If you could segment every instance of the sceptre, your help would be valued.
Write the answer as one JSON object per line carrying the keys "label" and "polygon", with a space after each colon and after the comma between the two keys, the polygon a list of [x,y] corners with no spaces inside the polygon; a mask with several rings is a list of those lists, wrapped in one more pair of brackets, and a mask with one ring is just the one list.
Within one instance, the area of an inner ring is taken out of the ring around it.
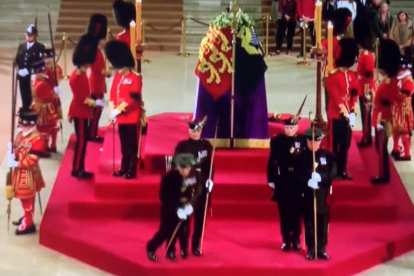
{"label": "sceptre", "polygon": [[236,52],[236,39],[238,28],[237,15],[238,9],[237,5],[237,0],[232,0],[230,4],[232,9],[231,11],[233,15],[232,34],[232,76],[231,97],[231,126],[230,133],[230,148],[234,148],[234,107],[235,85],[235,74]]}

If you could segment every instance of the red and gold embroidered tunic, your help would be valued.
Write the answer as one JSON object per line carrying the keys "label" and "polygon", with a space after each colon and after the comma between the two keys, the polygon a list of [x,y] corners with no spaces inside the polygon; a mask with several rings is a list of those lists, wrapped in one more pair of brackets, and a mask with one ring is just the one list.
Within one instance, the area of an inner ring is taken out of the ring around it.
{"label": "red and gold embroidered tunic", "polygon": [[393,130],[397,132],[406,133],[410,132],[413,128],[413,114],[412,110],[411,97],[413,93],[414,89],[414,85],[413,81],[412,76],[408,76],[398,81],[398,85],[400,88],[400,92],[397,96],[395,101],[392,107],[393,123]]}
{"label": "red and gold embroidered tunic", "polygon": [[14,194],[16,198],[23,199],[32,199],[41,189],[45,187],[45,183],[39,166],[39,153],[42,153],[46,151],[44,141],[37,130],[34,130],[25,136],[24,137],[22,132],[19,132],[15,140],[15,156],[19,166],[13,169],[12,178],[12,185],[14,189]]}
{"label": "red and gold embroidered tunic", "polygon": [[38,116],[38,126],[56,126],[58,122],[59,118],[58,112],[56,104],[56,99],[58,97],[48,82],[44,77],[37,75],[35,79],[32,84],[33,92],[33,98],[32,109],[35,110]]}

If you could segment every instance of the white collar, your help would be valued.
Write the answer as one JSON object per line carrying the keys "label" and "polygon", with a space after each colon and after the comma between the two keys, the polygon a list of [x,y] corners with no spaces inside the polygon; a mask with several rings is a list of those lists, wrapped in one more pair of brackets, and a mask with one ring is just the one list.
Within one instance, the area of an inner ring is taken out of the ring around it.
{"label": "white collar", "polygon": [[411,73],[410,69],[406,69],[403,73],[398,75],[397,79],[401,80],[406,77],[410,75],[411,75]]}
{"label": "white collar", "polygon": [[28,49],[32,47],[34,43],[35,42],[27,42],[27,47]]}
{"label": "white collar", "polygon": [[36,128],[36,126],[33,126],[31,129],[26,132],[25,133],[22,129],[22,136],[25,137],[32,133]]}

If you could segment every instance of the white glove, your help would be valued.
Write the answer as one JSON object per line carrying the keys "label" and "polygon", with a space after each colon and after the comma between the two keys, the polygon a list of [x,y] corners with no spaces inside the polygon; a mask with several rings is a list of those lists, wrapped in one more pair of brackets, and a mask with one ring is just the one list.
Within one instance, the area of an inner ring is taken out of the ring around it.
{"label": "white glove", "polygon": [[313,188],[311,189],[315,189],[314,190],[319,188],[318,185],[318,184],[315,180],[311,178],[311,179],[308,180],[308,187]]}
{"label": "white glove", "polygon": [[193,212],[194,211],[192,205],[188,204],[184,207],[184,211],[187,216],[190,216]]}
{"label": "white glove", "polygon": [[12,149],[12,145],[13,146],[11,142],[8,142],[7,145],[8,153],[11,153]]}
{"label": "white glove", "polygon": [[384,128],[385,127],[381,124],[378,124],[377,127],[378,130],[383,130]]}
{"label": "white glove", "polygon": [[97,99],[95,102],[97,106],[104,107],[105,103],[102,99]]}
{"label": "white glove", "polygon": [[365,94],[365,97],[368,101],[372,99],[371,98],[370,94]]}
{"label": "white glove", "polygon": [[210,194],[213,188],[214,183],[213,182],[211,179],[208,179],[206,182],[206,187],[208,190]]}
{"label": "white glove", "polygon": [[355,125],[356,117],[355,113],[350,113],[348,118],[350,126],[354,126]]}
{"label": "white glove", "polygon": [[270,188],[275,189],[275,184],[271,182],[267,184],[270,186],[268,187],[272,187]]}
{"label": "white glove", "polygon": [[18,162],[15,159],[15,155],[10,153],[8,155],[8,164],[9,168],[16,168],[18,166]]}
{"label": "white glove", "polygon": [[110,115],[110,118],[113,120],[115,120],[117,116],[121,113],[118,109],[114,109],[114,111],[113,109]]}
{"label": "white glove", "polygon": [[28,75],[29,75],[29,73],[27,69],[25,68],[23,69],[18,70],[18,74],[22,77],[24,77]]}
{"label": "white glove", "polygon": [[178,218],[180,218],[182,220],[186,220],[187,218],[187,216],[184,208],[178,208],[177,210],[177,214]]}
{"label": "white glove", "polygon": [[317,182],[321,182],[322,178],[321,180],[321,175],[319,173],[315,172],[313,172],[311,178],[312,179]]}
{"label": "white glove", "polygon": [[54,87],[54,91],[58,96],[60,93],[60,88],[57,86]]}

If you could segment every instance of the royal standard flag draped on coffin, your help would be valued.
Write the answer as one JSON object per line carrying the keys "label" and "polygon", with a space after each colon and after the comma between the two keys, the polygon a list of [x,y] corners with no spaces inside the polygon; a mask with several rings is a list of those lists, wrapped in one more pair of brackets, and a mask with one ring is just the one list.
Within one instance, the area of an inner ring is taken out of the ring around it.
{"label": "royal standard flag draped on coffin", "polygon": [[[210,95],[216,100],[226,93],[231,88],[232,68],[233,64],[232,57],[232,32],[231,28],[233,19],[233,14],[224,12],[212,20],[206,36],[203,39],[200,45],[198,62],[195,72],[203,86],[208,88]],[[264,77],[267,67],[263,57],[263,51],[254,29],[254,21],[246,14],[240,10],[237,14],[238,30],[236,42],[235,87],[238,93],[247,94],[251,92]]]}

